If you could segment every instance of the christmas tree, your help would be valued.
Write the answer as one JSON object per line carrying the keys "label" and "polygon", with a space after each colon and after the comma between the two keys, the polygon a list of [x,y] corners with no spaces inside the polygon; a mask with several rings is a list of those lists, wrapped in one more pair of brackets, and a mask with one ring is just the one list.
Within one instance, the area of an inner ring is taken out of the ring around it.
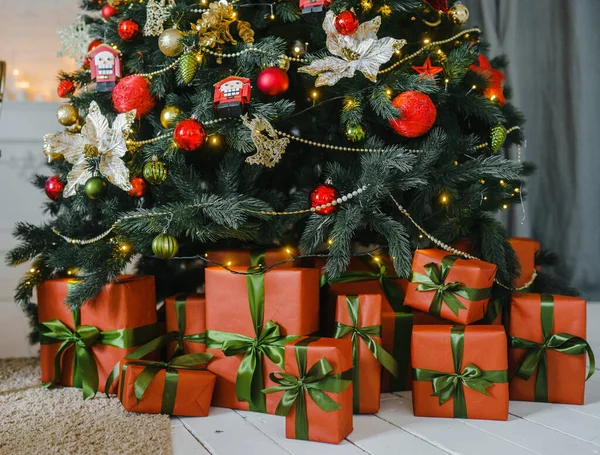
{"label": "christmas tree", "polygon": [[[78,276],[81,284],[70,292],[67,303],[76,309],[134,262],[138,272],[156,275],[160,296],[199,288],[207,251],[215,248],[296,247],[302,256],[326,255],[326,271],[331,278],[343,273],[356,252],[389,255],[399,277],[409,277],[414,249],[435,246],[462,254],[451,246],[461,238],[469,238],[472,256],[498,265],[496,293],[510,291],[519,266],[505,229],[493,214],[523,202],[523,177],[532,170],[515,152],[523,140],[522,116],[512,104],[503,76],[504,58],[487,59],[481,29],[469,26],[466,6],[444,0],[280,0],[271,3],[249,0],[142,0],[83,0],[81,15],[72,27],[61,32],[65,52],[81,61],[81,70],[59,74],[58,95],[68,99],[57,114],[64,131],[47,135],[43,145],[53,175],[36,177],[35,183],[50,199],[45,208],[51,219],[41,226],[19,223],[14,233],[22,243],[7,256],[11,266],[33,260],[31,269],[17,287],[16,301],[33,315],[32,293],[38,283],[55,276]],[[532,290],[571,293],[562,284],[539,273]]]}

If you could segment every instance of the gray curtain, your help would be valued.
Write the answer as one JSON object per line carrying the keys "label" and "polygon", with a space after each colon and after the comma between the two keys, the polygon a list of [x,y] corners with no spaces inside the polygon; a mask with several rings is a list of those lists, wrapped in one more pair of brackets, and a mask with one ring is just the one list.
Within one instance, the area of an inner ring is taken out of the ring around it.
{"label": "gray curtain", "polygon": [[470,25],[483,27],[484,39],[491,43],[491,56],[506,53],[511,61],[506,80],[513,88],[513,101],[524,113],[527,119],[525,130],[527,145],[522,151],[524,160],[535,163],[538,172],[527,181],[528,198],[525,204],[526,216],[522,223],[523,213],[517,206],[512,211],[509,224],[513,235],[531,236],[539,240],[543,247],[557,252],[563,261],[554,272],[566,278],[589,299],[600,300],[600,148],[597,143],[600,132],[600,24],[600,0],[464,0],[471,13]]}

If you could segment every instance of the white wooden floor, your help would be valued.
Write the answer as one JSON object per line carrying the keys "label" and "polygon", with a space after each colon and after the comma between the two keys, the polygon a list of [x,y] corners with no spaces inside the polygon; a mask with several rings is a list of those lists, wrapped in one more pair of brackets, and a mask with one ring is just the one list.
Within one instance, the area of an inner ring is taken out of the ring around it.
{"label": "white wooden floor", "polygon": [[[285,418],[276,416],[218,408],[212,408],[208,418],[172,418],[173,449],[175,455],[237,455],[242,453],[268,455],[357,455],[361,454],[384,455],[390,454],[423,455],[507,455],[533,454],[546,455],[569,455],[600,454],[600,374],[596,374],[586,384],[586,405],[579,406],[518,402],[511,402],[509,420],[505,422],[450,419],[419,418],[412,416],[411,392],[382,395],[381,411],[376,415],[354,415],[354,431],[340,446],[285,439]],[[600,358],[600,302],[588,306],[588,340]]]}

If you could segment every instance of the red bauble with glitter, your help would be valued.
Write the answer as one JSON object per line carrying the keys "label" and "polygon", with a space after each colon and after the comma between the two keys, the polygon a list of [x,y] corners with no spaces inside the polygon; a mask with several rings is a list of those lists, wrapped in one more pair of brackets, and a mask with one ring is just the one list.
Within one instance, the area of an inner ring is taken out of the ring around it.
{"label": "red bauble with glitter", "polygon": [[64,187],[65,183],[61,182],[58,175],[55,175],[48,178],[45,183],[45,192],[48,198],[55,201],[59,199],[63,192]]}
{"label": "red bauble with glitter", "polygon": [[359,25],[359,21],[355,13],[351,11],[344,11],[339,14],[335,17],[334,25],[338,33],[342,35],[350,35],[354,34],[357,30]]}
{"label": "red bauble with glitter", "polygon": [[112,17],[118,14],[118,10],[112,6],[108,4],[107,4],[102,7],[102,17],[106,20],[108,20]]}
{"label": "red bauble with glitter", "polygon": [[67,79],[60,81],[57,88],[57,95],[62,98],[67,98],[69,94],[70,95],[74,93],[75,89],[75,84],[71,81]]}
{"label": "red bauble with glitter", "polygon": [[421,92],[415,91],[409,91],[399,94],[392,102],[393,105],[400,110],[400,119],[388,121],[390,125],[399,135],[409,138],[413,138],[421,136],[425,134],[431,129],[435,122],[437,114],[437,109],[429,96]]}
{"label": "red bauble with glitter", "polygon": [[112,97],[114,108],[120,113],[125,113],[135,109],[137,118],[144,116],[151,112],[155,105],[155,100],[150,91],[150,83],[144,76],[131,75],[120,80],[114,88],[112,92]]}
{"label": "red bauble with glitter", "polygon": [[[318,206],[322,206],[337,200],[339,197],[339,193],[333,185],[326,183],[317,186],[310,194],[310,204],[313,209]],[[327,207],[322,207],[314,212],[321,215],[329,215],[333,213],[337,210],[337,205],[332,205]]]}
{"label": "red bauble with glitter", "polygon": [[124,40],[132,40],[138,35],[140,28],[139,24],[134,21],[130,19],[126,19],[119,22],[118,27],[118,33],[120,37]]}
{"label": "red bauble with glitter", "polygon": [[140,198],[144,196],[147,190],[147,185],[144,179],[139,177],[136,177],[131,180],[132,189],[127,192],[128,195],[135,198]]}
{"label": "red bauble with glitter", "polygon": [[270,96],[277,96],[281,95],[287,91],[289,86],[289,78],[287,74],[283,69],[276,67],[270,67],[261,71],[257,79],[257,86],[261,93]]}
{"label": "red bauble with glitter", "polygon": [[89,44],[88,48],[88,52],[90,52],[99,45],[103,43],[101,42],[103,41],[96,39]]}
{"label": "red bauble with glitter", "polygon": [[207,136],[204,126],[201,123],[194,119],[187,119],[179,122],[176,126],[174,132],[174,140],[178,147],[186,151],[193,151],[201,147],[206,140]]}

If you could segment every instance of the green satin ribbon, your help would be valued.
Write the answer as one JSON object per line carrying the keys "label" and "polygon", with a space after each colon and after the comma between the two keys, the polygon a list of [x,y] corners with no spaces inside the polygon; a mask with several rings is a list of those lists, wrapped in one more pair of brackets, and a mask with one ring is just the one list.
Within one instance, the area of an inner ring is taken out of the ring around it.
{"label": "green satin ribbon", "polygon": [[143,344],[154,337],[159,332],[156,323],[131,329],[122,329],[102,332],[94,326],[88,325],[80,325],[80,312],[76,311],[72,313],[75,330],[71,329],[58,319],[40,323],[38,327],[40,335],[40,344],[47,345],[62,342],[54,358],[54,378],[44,386],[51,386],[59,381],[61,374],[61,364],[62,354],[73,345],[75,350],[72,381],[74,387],[82,388],[84,399],[92,398],[97,393],[99,380],[97,365],[91,347],[96,344],[106,345],[121,348],[129,348]]}
{"label": "green satin ribbon", "polygon": [[175,332],[177,344],[173,352],[172,357],[176,357],[185,354],[184,342],[198,343],[202,344],[206,343],[206,333],[189,334],[187,335],[184,334],[186,325],[186,309],[187,299],[190,294],[179,294],[175,296],[175,309],[178,328],[178,332]]}
{"label": "green satin ribbon", "polygon": [[537,369],[534,392],[534,401],[541,402],[548,402],[548,372],[546,351],[550,349],[568,355],[581,355],[587,352],[590,364],[586,381],[595,373],[595,358],[591,347],[585,339],[566,333],[552,334],[554,318],[554,297],[549,294],[541,294],[541,323],[544,342],[540,343],[525,339],[511,336],[509,341],[511,348],[526,349],[528,350],[514,374],[524,380],[529,380]]}
{"label": "green satin ribbon", "polygon": [[391,376],[389,385],[390,391],[406,390],[406,386],[410,367],[411,338],[413,323],[412,308],[404,306],[404,294],[395,282],[400,277],[389,274],[387,266],[379,261],[373,265],[364,257],[358,257],[372,271],[350,271],[334,279],[327,279],[328,284],[361,282],[370,281],[378,281],[385,296],[395,314],[394,321],[394,341],[392,355],[398,365],[398,371],[397,376]]}
{"label": "green satin ribbon", "polygon": [[318,361],[307,370],[307,346],[320,338],[308,337],[295,344],[294,349],[299,373],[299,377],[283,372],[269,374],[270,379],[278,385],[262,390],[266,394],[280,392],[284,392],[276,410],[276,415],[287,416],[295,402],[295,439],[304,440],[309,440],[306,393],[321,410],[328,412],[339,410],[341,406],[323,392],[334,393],[338,394],[344,391],[352,381],[344,378],[346,373],[332,374],[333,368],[327,359],[323,358]]}
{"label": "green satin ribbon", "polygon": [[491,299],[486,309],[486,311],[482,320],[477,322],[486,325],[490,325],[496,320],[498,316],[502,315],[503,313],[504,306],[500,298],[494,298],[496,299]]}
{"label": "green satin ribbon", "polygon": [[457,317],[460,309],[467,309],[456,297],[459,296],[471,301],[479,301],[489,298],[491,294],[491,288],[477,289],[468,287],[459,282],[455,282],[445,283],[447,277],[455,261],[462,258],[454,255],[448,255],[443,258],[439,268],[436,263],[428,263],[424,267],[426,275],[412,271],[411,278],[411,282],[419,284],[416,291],[425,291],[423,292],[435,291],[431,304],[429,308],[429,313],[439,316],[444,303]]}
{"label": "green satin ribbon", "polygon": [[381,325],[359,327],[359,314],[360,310],[359,297],[355,295],[351,296],[346,296],[346,301],[348,312],[353,325],[347,325],[337,322],[335,327],[334,338],[341,338],[349,334],[351,335],[352,347],[353,369],[353,408],[355,413],[359,413],[360,407],[360,395],[359,340],[362,340],[381,365],[395,377],[398,377],[399,366],[395,359],[376,342],[373,337],[381,337]]}
{"label": "green satin ribbon", "polygon": [[207,347],[221,349],[225,356],[244,355],[238,370],[236,380],[236,396],[239,401],[245,401],[249,403],[249,410],[257,412],[266,412],[266,398],[262,391],[264,387],[263,365],[264,355],[282,369],[284,366],[284,346],[289,342],[296,340],[299,336],[282,336],[279,326],[272,320],[263,325],[264,313],[264,252],[252,251],[251,256],[252,266],[248,268],[249,273],[246,278],[251,317],[256,337],[249,337],[239,334],[212,330],[206,331]]}
{"label": "green satin ribbon", "polygon": [[507,370],[483,370],[471,363],[461,370],[464,347],[464,326],[452,326],[451,333],[451,346],[454,368],[454,373],[449,373],[425,369],[413,369],[413,381],[432,381],[433,392],[432,396],[438,396],[440,406],[447,402],[452,396],[453,399],[453,414],[455,418],[468,418],[464,389],[465,386],[487,396],[487,389],[496,383],[508,383],[508,375]]}

